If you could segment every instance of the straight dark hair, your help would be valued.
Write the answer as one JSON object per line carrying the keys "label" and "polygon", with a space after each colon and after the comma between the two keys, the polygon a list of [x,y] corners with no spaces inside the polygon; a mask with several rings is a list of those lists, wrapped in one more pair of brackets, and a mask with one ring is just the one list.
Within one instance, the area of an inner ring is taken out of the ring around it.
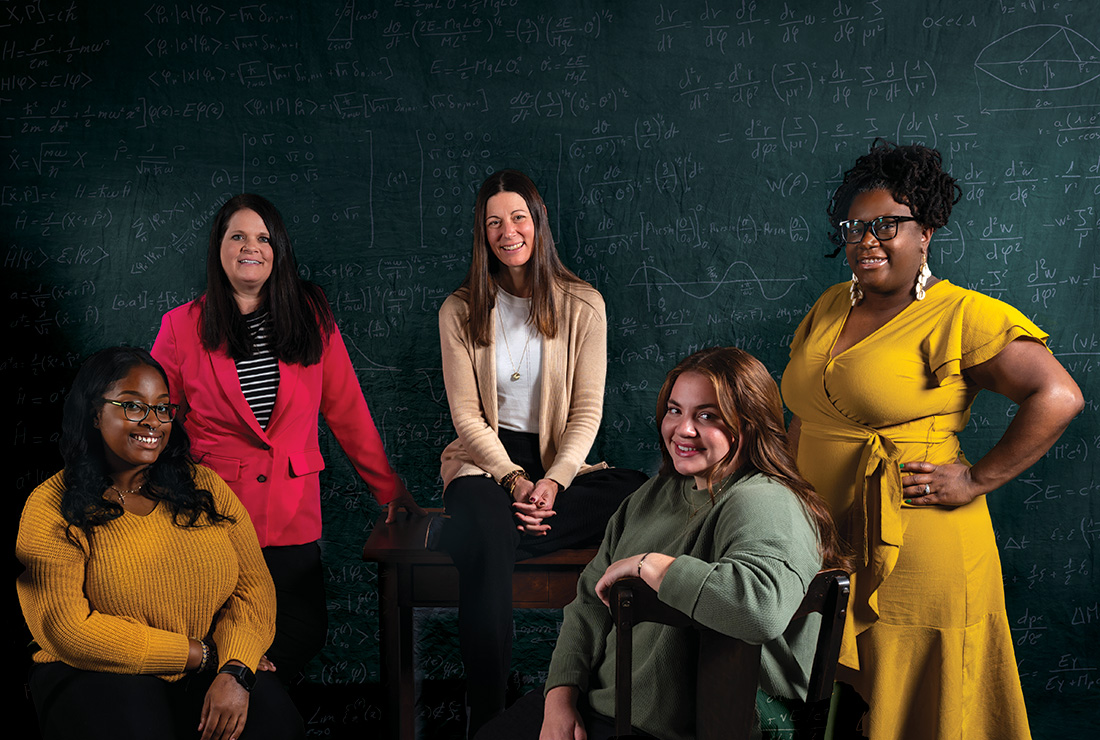
{"label": "straight dark hair", "polygon": [[264,220],[273,254],[272,271],[261,292],[261,303],[268,311],[271,324],[270,338],[272,352],[277,359],[290,364],[309,366],[320,362],[325,342],[335,329],[335,320],[324,293],[320,287],[299,277],[297,263],[283,219],[273,204],[262,196],[246,193],[230,198],[216,214],[210,233],[206,266],[207,289],[201,303],[201,342],[206,351],[213,352],[223,348],[233,360],[249,359],[253,354],[252,339],[233,294],[233,290],[221,263],[221,244],[232,216],[240,210],[252,210]]}
{"label": "straight dark hair", "polygon": [[486,213],[488,199],[502,192],[515,192],[524,199],[535,226],[535,242],[527,267],[532,289],[530,321],[542,336],[553,339],[558,333],[558,308],[554,296],[554,288],[564,288],[569,285],[589,285],[562,264],[556,249],[550,229],[545,204],[534,183],[528,176],[518,171],[506,169],[493,173],[482,183],[475,204],[472,256],[469,271],[455,295],[467,302],[469,319],[469,338],[478,346],[489,346],[494,329],[491,323],[491,312],[495,306],[498,287],[496,276],[503,268],[489,246],[486,234]]}
{"label": "straight dark hair", "polygon": [[[668,411],[668,405],[675,382],[684,373],[693,372],[703,376],[713,385],[718,401],[719,416],[731,439],[730,451],[706,473],[707,487],[713,501],[715,483],[729,475],[759,473],[783,485],[801,501],[817,530],[824,567],[841,567],[850,572],[851,562],[840,540],[830,512],[826,504],[799,472],[786,433],[779,389],[763,364],[749,353],[735,347],[716,347],[699,351],[682,360],[667,376],[658,396],[656,415],[658,431]],[[679,476],[662,435],[658,432],[662,462],[658,474],[662,476]],[[744,462],[738,470],[729,469],[739,449],[738,436]]]}
{"label": "straight dark hair", "polygon": [[[71,529],[78,528],[89,541],[95,528],[121,516],[124,510],[119,503],[104,498],[104,493],[112,485],[102,435],[96,423],[105,406],[104,396],[108,388],[138,366],[148,366],[160,373],[167,388],[167,377],[161,365],[145,350],[129,347],[111,347],[92,354],[82,365],[64,402],[60,446],[64,462],[61,513],[67,523],[66,536],[73,543],[81,546]],[[234,520],[217,511],[211,492],[196,487],[193,474],[195,465],[190,452],[190,440],[182,424],[175,424],[169,436],[165,449],[145,473],[143,496],[168,506],[178,527],[194,527]]]}

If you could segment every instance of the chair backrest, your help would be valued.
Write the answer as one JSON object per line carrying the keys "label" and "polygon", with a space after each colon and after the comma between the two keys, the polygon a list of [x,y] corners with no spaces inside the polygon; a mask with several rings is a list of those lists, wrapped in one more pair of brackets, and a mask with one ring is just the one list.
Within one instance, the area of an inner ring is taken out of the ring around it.
{"label": "chair backrest", "polygon": [[[760,647],[717,632],[699,624],[683,613],[661,602],[653,591],[641,578],[622,578],[611,589],[611,609],[616,628],[616,733],[619,738],[631,737],[631,710],[632,626],[642,622],[655,622],[676,627],[692,627],[700,631],[696,689],[696,727],[698,740],[749,738],[754,718],[756,693],[759,680]],[[849,593],[849,575],[841,570],[820,571],[811,582],[807,593],[791,622],[816,612],[823,615],[809,680],[807,702],[812,704],[830,697],[839,653]]]}
{"label": "chair backrest", "polygon": [[807,702],[811,703],[825,700],[831,697],[841,644],[850,588],[849,576],[844,570],[833,569],[819,572],[812,581],[805,598],[793,617],[792,621],[816,612],[822,615],[820,630],[808,685]]}

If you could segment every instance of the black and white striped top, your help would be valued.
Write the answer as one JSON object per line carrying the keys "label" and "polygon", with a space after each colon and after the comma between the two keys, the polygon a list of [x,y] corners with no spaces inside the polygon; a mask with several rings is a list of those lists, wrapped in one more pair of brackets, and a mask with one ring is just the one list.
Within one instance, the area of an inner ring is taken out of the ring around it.
{"label": "black and white striped top", "polygon": [[272,354],[269,339],[270,325],[268,313],[264,308],[244,317],[251,335],[253,344],[253,355],[251,359],[235,361],[242,391],[261,428],[266,429],[274,407],[279,381],[279,371],[277,359]]}

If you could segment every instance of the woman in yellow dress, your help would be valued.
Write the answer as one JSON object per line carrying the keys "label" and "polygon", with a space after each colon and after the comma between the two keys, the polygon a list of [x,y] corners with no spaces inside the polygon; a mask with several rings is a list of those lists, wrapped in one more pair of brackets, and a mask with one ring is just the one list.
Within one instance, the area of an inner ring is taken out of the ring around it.
{"label": "woman in yellow dress", "polygon": [[[1045,346],[1046,334],[1012,306],[932,276],[926,258],[934,232],[945,225],[960,191],[935,150],[920,145],[902,146],[876,141],[869,154],[859,158],[831,199],[829,210],[833,241],[844,250],[853,275],[851,283],[832,286],[819,299],[795,332],[781,390],[794,416],[790,430],[800,470],[831,507],[841,533],[855,551],[857,564],[837,679],[853,686],[870,707],[861,728],[873,740],[897,738],[999,740],[1030,737],[1004,602],[999,559],[985,497],[1032,465],[1047,451],[1084,404],[1080,389]],[[956,434],[965,427],[973,399],[982,388],[1000,393],[1020,406],[1001,440],[973,466],[963,457]]]}

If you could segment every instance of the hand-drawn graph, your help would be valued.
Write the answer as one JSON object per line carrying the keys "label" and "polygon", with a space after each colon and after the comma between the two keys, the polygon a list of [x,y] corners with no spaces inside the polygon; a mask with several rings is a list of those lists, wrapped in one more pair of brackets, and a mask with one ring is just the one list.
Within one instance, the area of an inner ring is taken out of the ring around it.
{"label": "hand-drawn graph", "polygon": [[1003,36],[982,49],[974,64],[982,112],[1017,110],[1037,110],[1078,107],[1092,107],[1100,104],[1100,48],[1072,28],[1049,24],[1038,24],[1023,27]]}
{"label": "hand-drawn graph", "polygon": [[[736,261],[728,265],[721,277],[699,280],[677,280],[663,270],[648,264],[641,265],[633,274],[628,285],[632,287],[645,287],[647,308],[652,310],[654,302],[654,292],[660,293],[666,287],[675,288],[691,298],[704,299],[711,297],[723,286],[756,285],[762,298],[768,301],[776,301],[785,297],[797,283],[808,280],[804,274],[794,277],[760,277],[752,266],[743,261]],[[729,276],[736,269],[741,276]]]}

